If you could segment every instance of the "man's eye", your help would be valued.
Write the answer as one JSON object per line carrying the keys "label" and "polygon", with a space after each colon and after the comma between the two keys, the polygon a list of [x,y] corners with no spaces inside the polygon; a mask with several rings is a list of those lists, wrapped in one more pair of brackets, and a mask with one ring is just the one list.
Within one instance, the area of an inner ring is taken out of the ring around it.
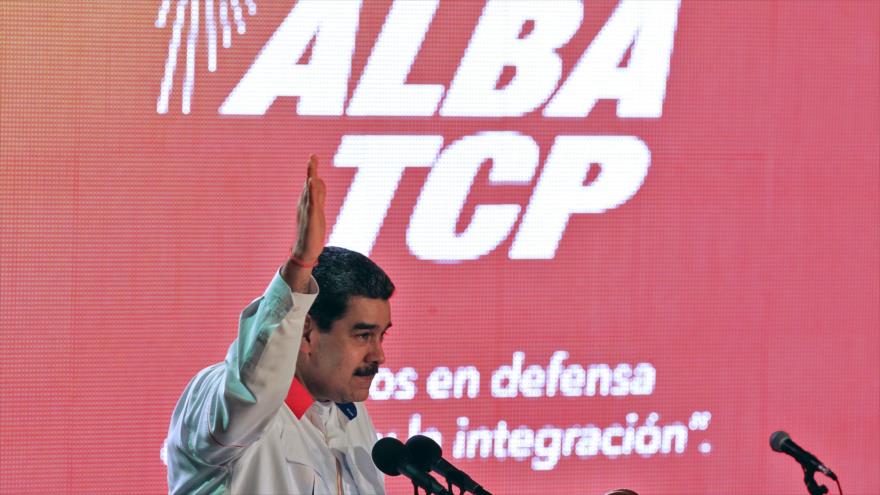
{"label": "man's eye", "polygon": [[370,336],[370,334],[368,333],[364,333],[360,334],[356,334],[356,338],[363,340],[369,340]]}

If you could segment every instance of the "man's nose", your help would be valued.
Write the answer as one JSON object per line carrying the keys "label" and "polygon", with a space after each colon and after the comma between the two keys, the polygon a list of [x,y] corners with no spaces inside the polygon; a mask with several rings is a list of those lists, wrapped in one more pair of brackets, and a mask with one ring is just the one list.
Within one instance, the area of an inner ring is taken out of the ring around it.
{"label": "man's nose", "polygon": [[375,362],[381,365],[385,362],[385,358],[382,341],[375,340],[371,348],[370,353],[367,357],[368,361]]}

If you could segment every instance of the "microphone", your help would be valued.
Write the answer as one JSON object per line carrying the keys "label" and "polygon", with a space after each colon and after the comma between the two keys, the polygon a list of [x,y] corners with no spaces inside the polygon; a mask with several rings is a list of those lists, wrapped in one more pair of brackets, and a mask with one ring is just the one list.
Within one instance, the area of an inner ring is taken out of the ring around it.
{"label": "microphone", "polygon": [[373,447],[371,456],[375,465],[384,473],[390,476],[397,476],[401,474],[411,479],[414,485],[424,489],[428,494],[443,495],[453,495],[431,476],[425,472],[411,460],[404,444],[395,438],[387,437],[378,440]]}
{"label": "microphone", "polygon": [[415,435],[406,442],[406,447],[409,451],[411,457],[416,464],[425,470],[433,470],[445,477],[449,483],[457,486],[476,495],[492,495],[466,474],[442,458],[442,448],[432,439],[422,435]]}
{"label": "microphone", "polygon": [[770,446],[774,451],[784,453],[790,455],[802,465],[806,469],[818,470],[833,480],[837,481],[836,475],[827,467],[813,455],[799,446],[790,438],[789,434],[783,431],[776,431],[770,437]]}

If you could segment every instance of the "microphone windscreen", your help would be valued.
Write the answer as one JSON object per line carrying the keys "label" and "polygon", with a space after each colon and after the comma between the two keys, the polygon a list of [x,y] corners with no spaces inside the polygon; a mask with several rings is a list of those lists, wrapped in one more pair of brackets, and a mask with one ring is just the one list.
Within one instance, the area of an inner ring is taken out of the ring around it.
{"label": "microphone windscreen", "polygon": [[426,436],[420,435],[415,435],[406,442],[406,447],[412,460],[424,470],[429,471],[434,463],[442,457],[442,449],[434,440]]}
{"label": "microphone windscreen", "polygon": [[371,455],[374,463],[382,472],[390,476],[398,476],[400,473],[398,469],[398,465],[401,458],[407,457],[407,450],[403,443],[396,438],[386,437],[379,440],[374,444]]}
{"label": "microphone windscreen", "polygon": [[786,440],[790,440],[789,434],[783,431],[775,431],[770,437],[770,445],[773,450],[777,452],[783,452],[782,445]]}

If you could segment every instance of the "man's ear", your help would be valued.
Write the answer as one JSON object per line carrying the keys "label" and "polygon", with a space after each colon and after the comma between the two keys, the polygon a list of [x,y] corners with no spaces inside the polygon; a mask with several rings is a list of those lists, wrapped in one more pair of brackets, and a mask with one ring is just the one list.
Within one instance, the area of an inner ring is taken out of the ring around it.
{"label": "man's ear", "polygon": [[312,319],[310,315],[306,315],[304,322],[301,343],[301,351],[307,353],[309,352],[312,344],[311,339],[313,331],[317,330],[316,324]]}

